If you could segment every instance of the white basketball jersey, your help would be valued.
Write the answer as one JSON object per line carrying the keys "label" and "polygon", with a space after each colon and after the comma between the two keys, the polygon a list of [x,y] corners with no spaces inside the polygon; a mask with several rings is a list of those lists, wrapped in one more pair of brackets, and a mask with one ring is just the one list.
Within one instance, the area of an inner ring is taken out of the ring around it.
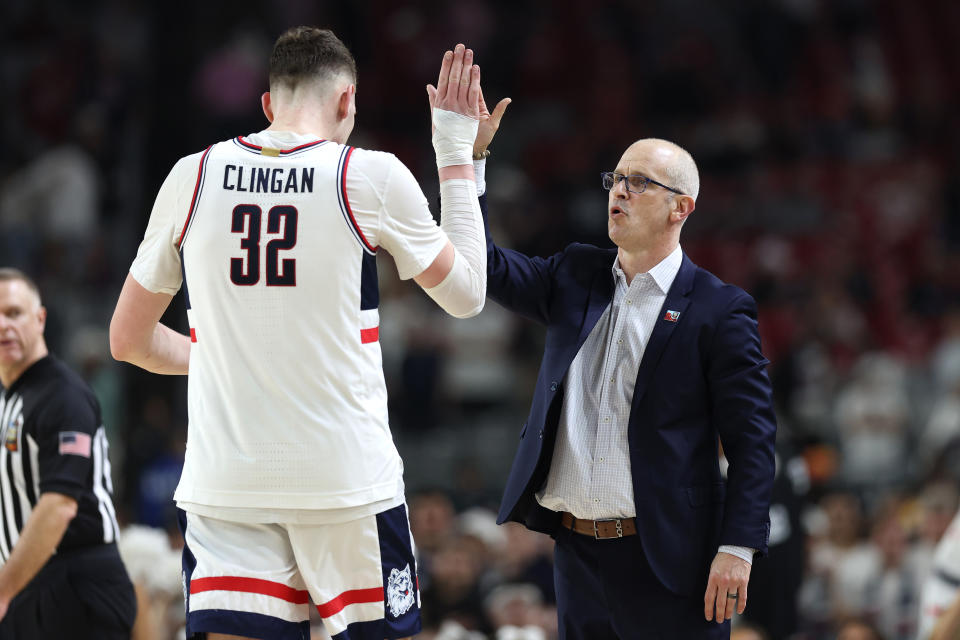
{"label": "white basketball jersey", "polygon": [[145,238],[130,273],[143,287],[156,292],[176,292],[182,272],[192,344],[188,385],[189,427],[185,466],[175,499],[210,506],[297,509],[336,509],[358,506],[395,497],[403,468],[389,431],[379,336],[376,248],[381,244],[394,256],[402,279],[415,276],[430,264],[448,240],[430,216],[426,200],[412,176],[394,156],[296,135],[263,132],[211,145],[204,153],[181,159],[160,191]]}

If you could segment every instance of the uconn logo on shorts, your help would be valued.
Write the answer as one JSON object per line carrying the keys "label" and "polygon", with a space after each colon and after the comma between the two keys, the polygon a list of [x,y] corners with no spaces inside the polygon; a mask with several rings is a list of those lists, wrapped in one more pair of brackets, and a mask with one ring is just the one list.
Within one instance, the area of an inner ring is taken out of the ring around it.
{"label": "uconn logo on shorts", "polygon": [[406,613],[413,605],[415,600],[412,578],[409,564],[408,563],[402,571],[395,568],[392,569],[388,580],[386,598],[389,610],[392,616],[396,618]]}

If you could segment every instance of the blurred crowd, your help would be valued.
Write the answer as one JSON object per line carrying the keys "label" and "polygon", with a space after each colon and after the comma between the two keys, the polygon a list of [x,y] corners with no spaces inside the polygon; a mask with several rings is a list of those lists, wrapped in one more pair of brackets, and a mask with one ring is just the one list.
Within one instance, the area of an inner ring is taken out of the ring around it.
{"label": "blurred crowd", "polygon": [[[950,0],[744,0],[404,2],[320,3],[306,1],[149,3],[132,0],[6,0],[0,7],[0,134],[0,264],[24,269],[39,281],[50,315],[46,337],[53,351],[82,370],[100,398],[113,451],[119,507],[131,528],[130,564],[154,567],[178,545],[170,497],[179,475],[186,429],[184,380],[148,375],[110,359],[105,330],[157,190],[174,161],[215,141],[265,127],[259,104],[271,42],[287,26],[304,23],[332,27],[354,51],[359,65],[358,118],[351,144],[392,151],[411,168],[432,200],[437,191],[423,86],[434,79],[441,52],[461,40],[476,49],[488,100],[513,97],[487,166],[491,219],[499,244],[545,256],[574,240],[607,245],[601,172],[614,166],[626,145],[640,137],[670,138],[690,150],[701,168],[701,196],[681,243],[696,262],[755,296],[779,414],[778,481],[773,507],[770,558],[756,560],[747,614],[739,633],[777,639],[831,640],[850,624],[886,640],[915,638],[920,592],[934,546],[957,509],[960,484],[960,126],[955,116],[960,94],[960,5]],[[539,329],[490,304],[477,319],[447,319],[386,260],[381,261],[382,342],[395,438],[404,457],[413,531],[419,548],[425,639],[549,639],[555,636],[550,539],[512,526],[496,527],[493,515],[533,385],[543,337]],[[142,638],[172,638],[178,625],[179,584],[133,568],[151,618]],[[184,330],[183,302],[177,299],[164,320]]]}

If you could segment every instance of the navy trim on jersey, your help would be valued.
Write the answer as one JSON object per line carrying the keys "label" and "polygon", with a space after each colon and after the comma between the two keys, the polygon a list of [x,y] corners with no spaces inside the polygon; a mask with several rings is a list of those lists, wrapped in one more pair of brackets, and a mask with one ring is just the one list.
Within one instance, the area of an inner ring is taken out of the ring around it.
{"label": "navy trim on jersey", "polygon": [[202,192],[205,173],[209,153],[213,146],[212,144],[204,151],[199,165],[197,182],[195,188],[187,218],[185,222],[178,241],[178,248],[182,248],[186,235],[188,232],[197,209]]}
{"label": "navy trim on jersey", "polygon": [[346,173],[350,157],[354,149],[354,147],[344,146],[338,162],[337,173],[337,195],[342,215],[353,233],[365,251],[370,254],[375,254],[378,248],[373,246],[368,242],[356,221],[352,213],[346,191]]}
{"label": "navy trim on jersey", "polygon": [[364,253],[362,257],[361,274],[361,310],[377,309],[379,305],[379,292],[376,254]]}
{"label": "navy trim on jersey", "polygon": [[292,148],[275,150],[276,154],[269,153],[265,154],[263,152],[264,147],[249,142],[242,137],[244,136],[238,136],[232,140],[237,146],[251,153],[259,155],[265,155],[268,157],[275,155],[283,157],[287,157],[300,154],[328,141],[324,139],[317,140],[313,142],[303,144]]}
{"label": "navy trim on jersey", "polygon": [[184,294],[186,309],[189,310],[192,308],[188,289],[185,268],[185,262],[182,248],[179,252],[181,266],[182,278],[182,290]]}

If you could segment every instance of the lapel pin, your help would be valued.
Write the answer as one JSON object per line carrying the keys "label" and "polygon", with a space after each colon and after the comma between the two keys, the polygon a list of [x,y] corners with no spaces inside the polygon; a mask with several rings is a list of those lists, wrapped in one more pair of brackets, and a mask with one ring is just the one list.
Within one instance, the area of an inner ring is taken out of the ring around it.
{"label": "lapel pin", "polygon": [[680,312],[672,310],[667,310],[663,319],[670,322],[677,322],[680,316]]}

